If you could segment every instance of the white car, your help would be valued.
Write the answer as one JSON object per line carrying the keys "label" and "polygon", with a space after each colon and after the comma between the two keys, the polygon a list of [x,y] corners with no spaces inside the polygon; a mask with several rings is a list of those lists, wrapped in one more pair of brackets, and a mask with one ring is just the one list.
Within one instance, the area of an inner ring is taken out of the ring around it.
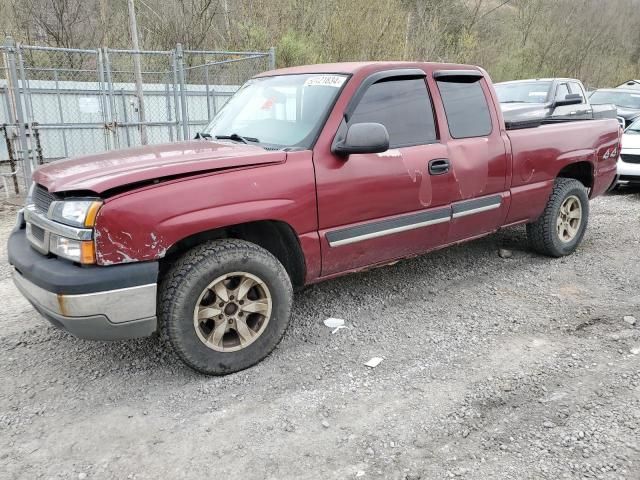
{"label": "white car", "polygon": [[640,118],[626,128],[623,135],[621,154],[617,164],[617,171],[616,186],[623,185],[636,185],[640,186]]}

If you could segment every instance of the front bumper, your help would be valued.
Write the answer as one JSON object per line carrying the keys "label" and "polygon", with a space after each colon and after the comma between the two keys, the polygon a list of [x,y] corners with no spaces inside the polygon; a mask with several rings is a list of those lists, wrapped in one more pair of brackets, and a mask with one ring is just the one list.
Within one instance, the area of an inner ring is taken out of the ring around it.
{"label": "front bumper", "polygon": [[37,311],[53,324],[80,338],[99,340],[112,340],[143,337],[152,334],[157,328],[156,309],[158,262],[136,263],[103,267],[81,267],[64,260],[43,256],[31,248],[25,234],[25,229],[12,232],[8,244],[9,261],[14,267],[14,281],[18,289],[32,304]]}
{"label": "front bumper", "polygon": [[617,172],[616,183],[619,185],[636,184],[640,184],[640,163],[630,163],[622,161],[622,159],[618,159],[617,166]]}

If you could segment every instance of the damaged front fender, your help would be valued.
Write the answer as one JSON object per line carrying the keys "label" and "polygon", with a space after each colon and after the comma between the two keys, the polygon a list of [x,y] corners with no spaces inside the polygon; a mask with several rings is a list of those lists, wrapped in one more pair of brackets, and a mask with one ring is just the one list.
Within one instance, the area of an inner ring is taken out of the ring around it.
{"label": "damaged front fender", "polygon": [[199,233],[250,222],[270,220],[285,222],[298,234],[317,231],[317,220],[314,175],[310,152],[295,152],[293,161],[251,168],[232,170],[174,180],[146,186],[106,199],[96,219],[95,234],[97,264],[106,265],[162,259],[172,246],[183,239]]}

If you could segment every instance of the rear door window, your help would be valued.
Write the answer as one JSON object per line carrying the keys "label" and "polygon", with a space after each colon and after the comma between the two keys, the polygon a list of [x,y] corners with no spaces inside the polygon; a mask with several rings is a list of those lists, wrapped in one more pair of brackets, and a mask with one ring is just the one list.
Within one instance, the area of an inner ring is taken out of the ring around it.
{"label": "rear door window", "polygon": [[360,123],[379,123],[385,126],[389,134],[390,147],[394,148],[432,143],[436,141],[437,137],[434,116],[430,98],[424,78],[416,78],[414,79],[392,80],[381,81],[370,86],[365,92],[349,120],[349,124]]}
{"label": "rear door window", "polygon": [[456,139],[486,136],[492,132],[492,124],[489,106],[479,79],[475,78],[471,79],[451,77],[436,81],[442,99],[449,129],[451,136]]}

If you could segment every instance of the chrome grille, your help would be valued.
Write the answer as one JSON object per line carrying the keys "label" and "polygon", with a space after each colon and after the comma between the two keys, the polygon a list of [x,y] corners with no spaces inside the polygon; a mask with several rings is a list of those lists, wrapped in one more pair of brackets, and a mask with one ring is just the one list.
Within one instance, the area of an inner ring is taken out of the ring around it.
{"label": "chrome grille", "polygon": [[621,154],[621,160],[626,163],[640,164],[640,155],[636,155],[626,154],[622,153],[624,154]]}
{"label": "chrome grille", "polygon": [[49,192],[43,187],[37,184],[34,190],[32,199],[34,204],[37,209],[44,213],[48,212],[50,204],[54,201],[59,199],[55,194]]}

